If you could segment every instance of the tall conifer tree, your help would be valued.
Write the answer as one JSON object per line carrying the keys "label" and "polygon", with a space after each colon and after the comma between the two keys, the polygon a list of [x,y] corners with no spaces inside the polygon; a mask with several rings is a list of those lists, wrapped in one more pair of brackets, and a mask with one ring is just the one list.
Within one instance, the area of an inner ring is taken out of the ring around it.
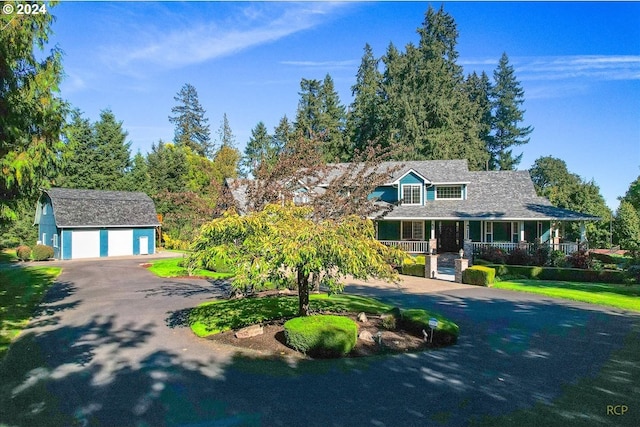
{"label": "tall conifer tree", "polygon": [[493,170],[514,170],[521,161],[522,154],[514,156],[512,147],[529,143],[528,135],[534,130],[531,126],[520,126],[523,120],[525,111],[521,108],[524,101],[524,91],[515,76],[514,68],[509,63],[508,56],[504,52],[494,73],[494,84],[492,92],[492,98],[494,114],[492,127],[493,133],[486,150],[490,153],[489,167]]}
{"label": "tall conifer tree", "polygon": [[169,121],[175,124],[175,130],[174,143],[177,145],[187,146],[197,154],[206,157],[211,157],[214,150],[211,142],[210,131],[207,118],[205,116],[206,112],[199,102],[198,95],[195,87],[188,83],[183,86],[174,99],[179,104],[171,109],[173,116],[169,116]]}

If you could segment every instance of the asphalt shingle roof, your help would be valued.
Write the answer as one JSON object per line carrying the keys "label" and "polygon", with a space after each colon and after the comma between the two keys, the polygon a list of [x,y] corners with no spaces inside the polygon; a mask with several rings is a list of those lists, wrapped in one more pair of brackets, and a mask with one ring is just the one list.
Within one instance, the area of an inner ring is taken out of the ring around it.
{"label": "asphalt shingle roof", "polygon": [[144,193],[140,192],[107,191],[95,190],[85,190],[57,188],[43,190],[48,195],[52,202],[57,227],[88,227],[92,226],[99,227],[115,226],[119,227],[128,226],[158,226],[159,224],[154,203],[150,197]]}

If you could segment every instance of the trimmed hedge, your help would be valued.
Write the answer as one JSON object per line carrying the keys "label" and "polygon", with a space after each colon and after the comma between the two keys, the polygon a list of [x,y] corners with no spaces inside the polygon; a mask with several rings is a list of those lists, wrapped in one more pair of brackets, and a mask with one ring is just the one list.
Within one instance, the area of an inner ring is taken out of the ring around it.
{"label": "trimmed hedge", "polygon": [[491,267],[483,266],[479,265],[475,265],[466,269],[462,273],[462,282],[466,284],[476,285],[481,286],[489,286],[494,283],[495,278],[496,274],[496,269]]}
{"label": "trimmed hedge", "polygon": [[48,246],[39,244],[34,247],[32,252],[33,254],[33,260],[38,261],[43,261],[54,257],[54,251],[53,247]]}
{"label": "trimmed hedge", "polygon": [[511,277],[519,277],[529,279],[545,280],[564,281],[588,282],[611,283],[617,284],[624,283],[625,275],[623,271],[617,271],[603,270],[599,271],[574,268],[564,268],[548,267],[526,266],[497,265],[490,266],[495,269],[497,276],[502,277],[508,276]]}
{"label": "trimmed hedge", "polygon": [[31,255],[31,249],[29,246],[23,245],[16,248],[16,254],[17,258],[23,261],[26,261],[30,259]]}
{"label": "trimmed hedge", "polygon": [[316,316],[298,317],[287,321],[284,325],[286,344],[298,351],[318,357],[340,357],[349,353],[356,344],[358,331],[357,324],[348,317],[333,315],[314,315]]}
{"label": "trimmed hedge", "polygon": [[402,268],[401,269],[401,274],[419,277],[425,277],[425,265],[424,263],[420,264],[418,263],[414,263],[416,264],[403,264]]}
{"label": "trimmed hedge", "polygon": [[401,311],[401,316],[400,321],[403,328],[416,334],[421,334],[423,330],[430,331],[429,321],[432,317],[438,320],[438,325],[434,332],[433,342],[437,344],[450,344],[455,342],[459,335],[459,326],[441,315],[432,313],[422,309],[409,309]]}

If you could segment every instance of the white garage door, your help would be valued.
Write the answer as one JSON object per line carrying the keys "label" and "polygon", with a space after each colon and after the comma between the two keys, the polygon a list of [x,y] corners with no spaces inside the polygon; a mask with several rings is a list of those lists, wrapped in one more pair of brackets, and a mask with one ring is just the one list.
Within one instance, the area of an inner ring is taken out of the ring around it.
{"label": "white garage door", "polygon": [[114,256],[133,255],[133,229],[123,229],[121,230],[108,230],[108,256]]}
{"label": "white garage door", "polygon": [[74,230],[72,233],[72,259],[86,258],[100,257],[100,230]]}

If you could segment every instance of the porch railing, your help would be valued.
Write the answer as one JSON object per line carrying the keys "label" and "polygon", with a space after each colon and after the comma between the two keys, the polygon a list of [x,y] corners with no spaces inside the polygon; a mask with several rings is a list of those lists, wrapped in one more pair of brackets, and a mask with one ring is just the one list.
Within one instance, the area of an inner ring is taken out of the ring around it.
{"label": "porch railing", "polygon": [[429,241],[398,241],[384,240],[380,240],[381,243],[387,246],[393,247],[397,247],[403,250],[408,253],[429,253]]}
{"label": "porch railing", "polygon": [[[528,251],[533,251],[535,247],[535,243],[521,243],[499,242],[473,242],[471,243],[474,253],[476,253],[485,247],[496,247],[506,252],[510,252],[517,248],[522,248]],[[551,250],[555,250],[562,251],[565,255],[569,255],[579,249],[580,245],[574,242],[569,242],[567,243],[561,243],[555,244],[551,243],[547,243]]]}

